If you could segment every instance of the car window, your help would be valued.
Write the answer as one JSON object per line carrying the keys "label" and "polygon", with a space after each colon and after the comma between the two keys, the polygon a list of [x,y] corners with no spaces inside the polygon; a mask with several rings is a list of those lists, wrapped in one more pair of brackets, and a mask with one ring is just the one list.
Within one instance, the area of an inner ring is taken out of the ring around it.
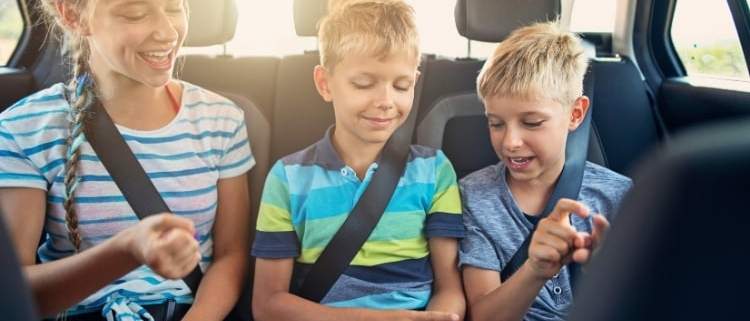
{"label": "car window", "polygon": [[671,29],[671,36],[674,47],[683,65],[688,76],[728,78],[738,80],[750,80],[744,55],[727,1],[683,0],[679,0],[676,4]]}
{"label": "car window", "polygon": [[[236,1],[238,12],[238,23],[234,39],[226,44],[226,52],[238,56],[281,56],[301,53],[307,50],[317,50],[317,40],[313,37],[298,37],[294,31],[293,8],[293,0],[277,0],[273,1],[257,0]],[[406,0],[414,7],[421,40],[421,47],[424,52],[453,57],[465,57],[467,53],[467,39],[459,35],[455,26],[454,14],[455,0]],[[222,52],[224,48],[219,46],[204,48],[185,48],[182,53],[196,53],[217,54]],[[493,48],[494,44],[473,43],[472,48],[481,51],[484,47]],[[258,32],[270,30],[274,32]]]}
{"label": "car window", "polygon": [[[279,56],[302,53],[306,50],[316,50],[316,39],[312,37],[297,37],[294,31],[293,8],[293,0],[244,0],[236,2],[239,14],[235,38],[226,45],[226,52],[236,56]],[[456,0],[405,0],[414,7],[419,31],[422,52],[450,57],[466,57],[485,58],[491,54],[497,44],[467,40],[458,34],[455,24],[454,11]],[[616,0],[575,0],[571,20],[571,30],[578,32],[612,32],[614,25],[615,6]],[[186,48],[182,53],[191,53],[220,54],[225,49],[221,46],[205,48]]]}
{"label": "car window", "polygon": [[[299,54],[307,50],[317,50],[317,40],[313,37],[299,37],[295,34],[293,16],[293,0],[285,0],[268,1],[262,0],[244,0],[236,2],[238,10],[238,23],[234,39],[224,46],[217,46],[201,48],[185,48],[181,53],[221,54],[225,48],[227,53],[237,56],[282,56],[292,54]],[[454,12],[455,0],[405,0],[415,8],[417,24],[420,34],[421,48],[424,53],[434,54],[450,57],[469,57],[469,41],[458,34],[455,24]],[[497,44],[472,41],[471,46],[470,56],[482,58],[488,56]],[[273,32],[259,32],[259,30],[273,30]]]}
{"label": "car window", "polygon": [[586,33],[613,33],[615,25],[616,7],[616,0],[574,0],[573,5],[570,22],[570,30],[575,32]]}
{"label": "car window", "polygon": [[18,3],[14,0],[0,0],[0,66],[4,66],[7,65],[21,38],[24,25],[20,10]]}

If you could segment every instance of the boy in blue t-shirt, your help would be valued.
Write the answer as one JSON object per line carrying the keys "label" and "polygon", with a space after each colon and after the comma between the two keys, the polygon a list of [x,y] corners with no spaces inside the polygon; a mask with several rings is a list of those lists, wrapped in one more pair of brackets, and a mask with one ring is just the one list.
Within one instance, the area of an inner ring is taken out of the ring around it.
{"label": "boy in blue t-shirt", "polygon": [[[468,304],[473,320],[563,320],[572,300],[569,271],[565,266],[571,261],[585,263],[599,244],[609,225],[608,221],[632,183],[628,178],[595,164],[587,162],[578,201],[562,198],[548,218],[539,218],[561,174],[564,165],[567,135],[581,124],[589,105],[589,99],[582,95],[584,74],[588,63],[579,39],[571,33],[560,30],[556,22],[548,22],[518,29],[499,45],[483,67],[477,82],[479,95],[485,104],[492,145],[501,162],[473,173],[461,180],[464,214],[467,236],[461,241],[460,258]],[[518,270],[506,280],[501,280],[501,272],[538,222],[529,247],[528,258]]]}
{"label": "boy in blue t-shirt", "polygon": [[465,304],[458,268],[458,239],[464,235],[458,186],[453,168],[442,152],[419,146],[411,146],[406,168],[381,219],[350,264],[319,304],[293,294],[345,220],[371,181],[380,161],[380,155],[386,142],[407,117],[411,109],[420,55],[412,8],[402,1],[342,1],[321,21],[319,33],[321,64],[314,69],[315,84],[323,99],[333,103],[336,124],[316,144],[279,160],[270,171],[263,192],[252,255],[257,256],[252,310],[257,320],[460,320],[464,314]]}

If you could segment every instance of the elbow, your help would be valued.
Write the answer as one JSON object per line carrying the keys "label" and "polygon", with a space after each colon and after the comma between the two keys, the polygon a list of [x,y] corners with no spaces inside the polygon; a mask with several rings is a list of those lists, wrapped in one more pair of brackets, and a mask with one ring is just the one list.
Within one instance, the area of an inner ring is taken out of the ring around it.
{"label": "elbow", "polygon": [[253,296],[251,304],[251,309],[253,320],[258,321],[271,321],[274,319],[271,312],[272,307],[271,306],[272,304],[268,297],[263,297]]}
{"label": "elbow", "polygon": [[486,321],[493,320],[487,316],[487,315],[480,312],[479,311],[469,310],[470,312],[471,320],[474,321]]}
{"label": "elbow", "polygon": [[259,299],[255,297],[254,296],[251,302],[251,312],[253,319],[254,320],[258,321],[262,321],[267,320],[266,312],[263,308],[263,304],[259,303]]}
{"label": "elbow", "polygon": [[67,307],[61,304],[56,304],[55,300],[47,300],[50,298],[39,294],[34,292],[34,298],[37,303],[36,308],[38,312],[38,316],[43,318],[55,319],[60,313],[64,312]]}
{"label": "elbow", "polygon": [[481,307],[478,303],[479,300],[476,297],[473,301],[466,297],[466,305],[467,311],[466,315],[468,320],[470,315],[470,321],[490,321],[490,320],[494,321],[499,320],[498,316],[494,316],[494,318],[490,315],[483,309]]}

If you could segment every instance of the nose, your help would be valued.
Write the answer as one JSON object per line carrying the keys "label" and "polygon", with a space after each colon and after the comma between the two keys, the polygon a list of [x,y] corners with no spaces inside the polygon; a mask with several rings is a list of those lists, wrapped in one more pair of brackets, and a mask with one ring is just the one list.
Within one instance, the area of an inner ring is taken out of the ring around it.
{"label": "nose", "polygon": [[172,43],[176,43],[179,38],[179,33],[177,28],[177,24],[183,23],[179,21],[175,21],[175,18],[170,16],[163,12],[160,12],[158,15],[156,25],[155,23],[154,37],[157,41],[161,42]]}
{"label": "nose", "polygon": [[513,128],[512,126],[507,126],[502,141],[502,146],[505,151],[509,152],[513,152],[519,150],[523,145],[523,140],[522,135],[520,129]]}
{"label": "nose", "polygon": [[390,86],[386,85],[379,91],[376,101],[376,106],[383,110],[388,110],[394,108],[395,105],[394,100],[393,90]]}

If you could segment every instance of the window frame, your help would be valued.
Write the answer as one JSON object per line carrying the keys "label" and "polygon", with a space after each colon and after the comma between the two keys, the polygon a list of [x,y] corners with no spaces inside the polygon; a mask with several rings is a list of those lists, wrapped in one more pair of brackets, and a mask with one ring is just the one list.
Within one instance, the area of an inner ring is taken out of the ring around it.
{"label": "window frame", "polygon": [[749,75],[750,73],[750,61],[748,60],[750,56],[750,11],[747,0],[727,0],[729,7],[735,26],[748,70]]}

